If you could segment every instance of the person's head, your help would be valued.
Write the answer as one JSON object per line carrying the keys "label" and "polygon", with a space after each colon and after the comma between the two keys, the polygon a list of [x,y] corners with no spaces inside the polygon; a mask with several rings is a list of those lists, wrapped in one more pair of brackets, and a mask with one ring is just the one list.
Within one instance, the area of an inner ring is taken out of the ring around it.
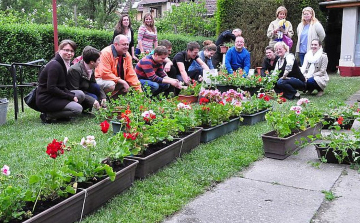
{"label": "person's head", "polygon": [[244,38],[240,36],[238,36],[237,38],[236,36],[235,43],[235,48],[237,51],[241,51],[243,49],[245,42]]}
{"label": "person's head", "polygon": [[277,8],[276,13],[276,17],[279,19],[286,19],[287,13],[287,9],[283,6],[281,6]]}
{"label": "person's head", "polygon": [[149,11],[148,13],[145,13],[143,17],[143,24],[150,27],[154,27],[154,20],[152,15]]}
{"label": "person's head", "polygon": [[119,34],[114,39],[113,44],[119,56],[120,55],[126,54],[126,52],[128,52],[129,47],[129,43],[128,39],[125,35]]}
{"label": "person's head", "polygon": [[215,44],[214,45],[213,41],[209,40],[206,40],[203,42],[204,48],[203,48],[205,56],[209,58],[213,57],[215,53],[217,48]]}
{"label": "person's head", "polygon": [[121,15],[115,29],[119,31],[120,33],[124,34],[123,32],[126,27],[131,28],[131,23],[130,18],[128,14],[123,14],[125,15]]}
{"label": "person's head", "polygon": [[276,57],[275,53],[274,48],[270,46],[267,46],[265,49],[265,53],[267,58],[271,60],[275,59],[275,55]]}
{"label": "person's head", "polygon": [[70,61],[74,56],[77,46],[75,42],[69,39],[64,39],[66,40],[61,41],[58,48],[59,50],[58,52],[61,57],[66,61]]}
{"label": "person's head", "polygon": [[101,52],[97,49],[91,46],[86,46],[83,50],[82,55],[84,62],[92,69],[96,68],[100,62],[100,56]]}
{"label": "person's head", "polygon": [[153,58],[155,62],[162,64],[167,57],[168,55],[168,49],[164,46],[159,46],[154,49],[154,51]]}
{"label": "person's head", "polygon": [[236,35],[234,36],[237,37],[242,35],[242,30],[238,28],[234,28],[236,29],[233,29],[232,34]]}
{"label": "person's head", "polygon": [[274,47],[276,53],[279,57],[284,58],[285,55],[288,51],[289,53],[289,47],[283,42],[277,42]]}
{"label": "person's head", "polygon": [[166,40],[163,40],[159,41],[158,46],[162,46],[166,47],[167,51],[168,49],[168,53],[170,56],[172,49],[172,45],[170,41],[165,39]]}
{"label": "person's head", "polygon": [[322,44],[320,40],[318,39],[314,39],[311,41],[311,45],[310,47],[314,55],[322,46]]}
{"label": "person's head", "polygon": [[189,42],[187,45],[187,56],[192,59],[195,59],[196,55],[197,56],[200,49],[200,45],[196,42],[195,41],[193,42]]}
{"label": "person's head", "polygon": [[315,14],[314,10],[310,7],[305,7],[302,11],[302,20],[303,24],[307,24],[311,23],[312,24],[316,22],[317,20],[315,16]]}

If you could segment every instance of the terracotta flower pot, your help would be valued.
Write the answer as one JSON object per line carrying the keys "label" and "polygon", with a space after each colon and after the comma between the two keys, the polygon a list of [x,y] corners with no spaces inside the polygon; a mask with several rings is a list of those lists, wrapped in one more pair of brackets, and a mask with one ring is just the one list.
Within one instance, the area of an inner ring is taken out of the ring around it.
{"label": "terracotta flower pot", "polygon": [[178,97],[178,101],[182,102],[185,103],[183,102],[190,104],[190,103],[194,103],[198,102],[198,96],[190,95],[179,95]]}
{"label": "terracotta flower pot", "polygon": [[262,67],[256,67],[257,72],[260,76],[261,75],[261,71]]}
{"label": "terracotta flower pot", "polygon": [[220,52],[223,54],[227,52],[228,48],[227,46],[220,46]]}

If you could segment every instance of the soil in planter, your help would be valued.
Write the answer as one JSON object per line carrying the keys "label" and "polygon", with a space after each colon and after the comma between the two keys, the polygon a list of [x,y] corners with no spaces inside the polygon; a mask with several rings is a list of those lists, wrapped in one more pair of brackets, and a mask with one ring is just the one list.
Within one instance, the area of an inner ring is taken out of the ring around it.
{"label": "soil in planter", "polygon": [[[70,197],[76,195],[74,194],[69,194],[69,196],[67,197],[63,197],[57,198],[53,200],[44,200],[46,201],[39,200],[36,205],[34,212],[32,213],[33,215],[34,216],[48,209],[65,200]],[[103,176],[105,177],[98,178],[94,178],[91,180],[87,182],[82,182],[78,183],[78,188],[87,188],[102,180],[106,178],[108,176]],[[117,172],[123,169],[132,163],[133,162],[126,162],[124,159],[124,163],[116,162],[114,162],[113,165],[108,164],[110,163],[102,162],[109,165],[113,168],[114,172]],[[25,212],[30,211],[33,209],[34,202],[27,202],[23,209]],[[23,216],[23,220],[19,220],[15,219],[10,221],[9,223],[20,223],[30,218]]]}
{"label": "soil in planter", "polygon": [[149,145],[149,146],[143,153],[143,154],[136,155],[137,157],[141,157],[143,158],[148,156],[168,146],[180,140],[181,139],[176,139],[172,141],[166,140],[162,141],[155,144]]}

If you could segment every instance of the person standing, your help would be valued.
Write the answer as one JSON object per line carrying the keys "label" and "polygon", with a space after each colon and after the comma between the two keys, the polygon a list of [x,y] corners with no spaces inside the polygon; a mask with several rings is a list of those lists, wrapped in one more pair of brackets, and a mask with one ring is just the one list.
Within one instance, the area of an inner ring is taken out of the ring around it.
{"label": "person standing", "polygon": [[242,30],[238,28],[235,28],[237,29],[223,31],[218,37],[217,41],[215,43],[216,47],[217,45],[217,50],[212,59],[213,65],[214,68],[218,68],[219,64],[222,62],[223,54],[220,50],[220,46],[224,44],[224,43],[228,43],[232,41],[235,41],[236,37],[241,36],[242,34]]}
{"label": "person standing", "polygon": [[168,49],[164,46],[159,46],[155,48],[154,53],[143,58],[138,62],[135,68],[135,71],[144,89],[145,85],[149,86],[153,96],[155,96],[162,92],[165,92],[171,85],[175,87],[180,89],[181,87],[179,80],[168,77],[163,68],[163,64],[165,60],[168,56]]}
{"label": "person standing", "polygon": [[322,43],[317,39],[311,40],[311,51],[307,52],[304,58],[304,62],[301,70],[304,75],[306,79],[306,89],[310,95],[314,90],[317,90],[317,96],[319,97],[323,95],[326,86],[329,79],[327,72],[328,59],[327,54],[323,52]]}
{"label": "person standing", "polygon": [[40,118],[43,123],[50,123],[57,119],[69,119],[69,117],[80,115],[83,109],[81,104],[85,98],[85,94],[80,90],[73,90],[71,91],[66,88],[66,79],[67,71],[70,67],[70,62],[74,56],[75,51],[77,47],[76,43],[71,40],[67,39],[62,41],[59,46],[59,50],[54,57],[46,66],[39,76],[38,83],[38,87],[36,93],[36,104],[40,111],[41,111]]}
{"label": "person standing", "polygon": [[[274,47],[275,43],[283,40],[283,36],[285,35],[291,39],[294,34],[293,28],[291,23],[290,22],[285,20],[287,16],[287,10],[284,6],[280,6],[276,11],[276,20],[272,21],[269,25],[267,32],[267,35],[269,39],[270,39],[269,44],[270,47]],[[281,23],[285,23],[282,26],[281,25],[280,27]]]}
{"label": "person standing", "polygon": [[106,96],[103,90],[99,86],[96,82],[95,77],[94,71],[100,62],[100,51],[91,46],[87,46],[83,49],[82,56],[82,60],[75,64],[70,67],[67,74],[67,85],[68,89],[73,90],[82,90],[85,94],[85,99],[82,104],[84,109],[91,109],[93,106],[96,110],[100,108],[100,105],[105,107],[106,101]]}
{"label": "person standing", "polygon": [[250,66],[250,54],[244,46],[245,45],[245,41],[243,37],[239,36],[237,36],[235,42],[235,46],[229,49],[226,54],[225,61],[225,66],[229,74],[234,74],[232,73],[240,68],[243,69],[244,73],[243,77],[246,77],[249,72]]}
{"label": "person standing", "polygon": [[315,39],[319,39],[322,43],[326,35],[323,27],[319,21],[315,18],[315,14],[314,10],[310,7],[307,7],[302,10],[302,22],[298,24],[297,31],[298,39],[296,47],[296,54],[297,52],[300,60],[300,66],[304,65],[303,64],[305,54],[310,50],[310,48],[311,40]]}
{"label": "person standing", "polygon": [[132,63],[132,58],[128,52],[129,44],[128,38],[121,34],[114,38],[114,43],[109,46],[105,47],[101,52],[100,58],[100,62],[95,70],[95,74],[96,82],[105,93],[112,92],[112,97],[117,97],[118,94],[126,94],[129,90],[130,86],[137,90],[141,91],[141,85],[134,70]]}
{"label": "person standing", "polygon": [[144,15],[143,20],[143,24],[139,27],[138,32],[138,43],[137,48],[135,54],[138,55],[142,53],[149,53],[155,48],[158,46],[157,32],[156,28],[154,24],[154,20],[152,14],[149,12]]}
{"label": "person standing", "polygon": [[128,51],[132,57],[135,61],[138,61],[138,59],[135,55],[134,44],[134,33],[131,27],[131,23],[129,15],[125,14],[123,15],[121,15],[117,24],[115,28],[112,40],[118,35],[121,34],[125,35],[128,39],[129,43],[129,49]]}
{"label": "person standing", "polygon": [[266,75],[266,70],[269,74],[275,69],[275,65],[279,57],[275,54],[274,49],[273,47],[269,46],[268,45],[265,49],[265,53],[266,55],[264,58],[262,65],[261,72],[261,76],[265,77]]}

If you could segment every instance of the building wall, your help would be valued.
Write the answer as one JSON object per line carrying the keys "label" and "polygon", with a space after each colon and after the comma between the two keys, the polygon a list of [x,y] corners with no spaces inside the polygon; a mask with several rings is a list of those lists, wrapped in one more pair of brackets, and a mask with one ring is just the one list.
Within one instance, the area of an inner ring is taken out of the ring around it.
{"label": "building wall", "polygon": [[340,66],[355,66],[354,59],[355,61],[355,47],[358,39],[358,33],[359,27],[358,23],[359,19],[359,8],[357,7],[349,7],[343,9],[342,27],[341,42],[342,42],[341,47],[341,51],[339,63]]}

